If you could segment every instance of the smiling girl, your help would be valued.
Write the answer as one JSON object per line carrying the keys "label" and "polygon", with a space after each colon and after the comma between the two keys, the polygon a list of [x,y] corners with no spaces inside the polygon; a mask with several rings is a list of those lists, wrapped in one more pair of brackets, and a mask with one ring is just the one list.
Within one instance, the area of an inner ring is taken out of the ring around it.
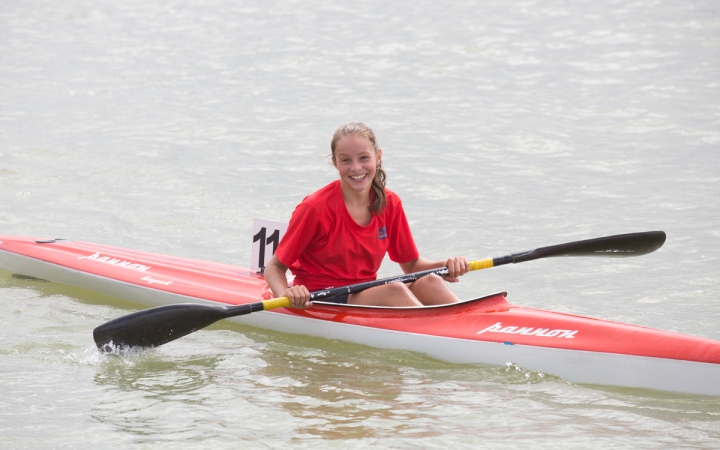
{"label": "smiling girl", "polygon": [[[271,260],[265,268],[266,281],[276,297],[289,297],[292,307],[311,307],[310,292],[375,280],[381,263],[386,253],[399,264],[404,273],[409,273],[448,266],[449,271],[445,281],[455,282],[470,269],[465,257],[456,257],[441,261],[432,261],[421,257],[416,247],[399,197],[385,187],[385,173],[382,168],[382,150],[378,147],[373,130],[361,123],[349,123],[336,130],[331,143],[332,161],[339,174],[339,179],[308,196],[295,208],[287,230]],[[408,284],[392,283],[371,288],[358,293],[325,299],[329,302],[381,306],[417,306],[453,303],[459,300],[442,278],[436,275],[428,275]],[[293,286],[288,288],[286,274],[288,267],[295,276]]]}

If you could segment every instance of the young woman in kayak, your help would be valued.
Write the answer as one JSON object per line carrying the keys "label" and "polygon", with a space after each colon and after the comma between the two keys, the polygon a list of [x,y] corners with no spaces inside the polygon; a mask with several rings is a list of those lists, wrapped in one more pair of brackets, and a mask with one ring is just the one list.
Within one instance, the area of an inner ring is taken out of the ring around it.
{"label": "young woman in kayak", "polygon": [[[385,188],[385,173],[382,168],[382,150],[378,147],[373,130],[361,123],[351,123],[341,127],[335,132],[331,144],[333,164],[338,171],[340,178],[305,198],[293,212],[288,228],[271,260],[265,268],[265,278],[275,297],[288,296],[293,307],[311,307],[309,292],[374,280],[383,258],[387,252],[391,259],[399,264],[405,274],[448,266],[449,272],[446,281],[455,282],[469,270],[469,264],[463,256],[441,261],[433,261],[420,257],[412,236],[399,197]],[[428,275],[408,284],[392,283],[367,289],[362,292],[323,300],[341,303],[381,306],[416,306],[452,303],[460,300],[438,275]],[[288,267],[295,276],[293,286],[288,288],[286,274]]]}

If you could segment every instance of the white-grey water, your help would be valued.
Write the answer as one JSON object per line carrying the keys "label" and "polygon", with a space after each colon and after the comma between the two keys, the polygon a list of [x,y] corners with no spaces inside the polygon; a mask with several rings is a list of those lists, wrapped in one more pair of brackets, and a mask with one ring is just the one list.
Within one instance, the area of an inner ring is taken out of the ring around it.
{"label": "white-grey water", "polygon": [[[302,197],[337,177],[326,157],[334,128],[349,121],[365,121],[375,129],[384,153],[390,188],[401,195],[422,256],[439,259],[459,254],[479,259],[568,241],[638,231],[665,230],[669,240],[659,252],[633,259],[568,258],[538,261],[469,274],[452,287],[465,298],[505,289],[515,304],[637,324],[720,340],[720,4],[715,0],[571,1],[567,0],[432,2],[423,0],[390,2],[181,0],[6,1],[0,11],[0,234],[66,238],[247,266],[250,258],[252,218],[286,221]],[[720,398],[580,385],[520,367],[457,366],[423,356],[222,323],[152,351],[120,358],[101,356],[94,348],[91,330],[103,322],[143,307],[70,287],[23,278],[0,269],[0,440],[2,448],[579,448],[717,448],[720,444]],[[399,268],[388,261],[380,276],[397,275]]]}

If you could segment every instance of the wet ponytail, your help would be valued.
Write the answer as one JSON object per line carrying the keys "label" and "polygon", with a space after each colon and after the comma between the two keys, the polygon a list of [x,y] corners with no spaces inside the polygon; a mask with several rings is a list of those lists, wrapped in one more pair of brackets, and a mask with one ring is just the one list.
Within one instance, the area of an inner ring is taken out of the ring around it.
{"label": "wet ponytail", "polygon": [[[343,137],[352,135],[364,137],[373,145],[374,150],[377,155],[379,149],[374,132],[366,125],[362,123],[351,122],[338,128],[334,134],[331,144],[332,156],[332,160],[335,165],[335,151],[337,143]],[[373,200],[369,208],[374,215],[381,214],[386,206],[386,196],[385,192],[386,178],[386,174],[382,167],[382,161],[378,161],[376,172],[371,184],[371,189],[373,193]]]}
{"label": "wet ponytail", "polygon": [[385,208],[386,204],[385,183],[386,185],[386,174],[382,167],[382,162],[379,161],[376,169],[376,173],[371,185],[371,188],[374,194],[374,199],[369,208],[375,215],[381,214]]}

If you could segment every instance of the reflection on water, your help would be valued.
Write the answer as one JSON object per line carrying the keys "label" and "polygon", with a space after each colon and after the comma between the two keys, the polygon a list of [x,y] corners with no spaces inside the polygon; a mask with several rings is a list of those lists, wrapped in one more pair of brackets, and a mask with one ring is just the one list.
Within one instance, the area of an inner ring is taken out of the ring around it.
{"label": "reflection on water", "polygon": [[103,396],[93,408],[91,414],[97,421],[115,427],[118,431],[127,432],[141,436],[159,436],[165,433],[179,434],[172,440],[202,436],[202,430],[194,422],[198,420],[203,423],[202,414],[194,410],[199,407],[208,406],[213,396],[208,392],[208,387],[214,385],[214,372],[220,360],[216,357],[190,359],[179,362],[165,360],[153,350],[132,355],[116,356],[106,356],[95,372],[94,382],[103,389]]}
{"label": "reflection on water", "polygon": [[[280,344],[273,345],[271,351],[264,354],[269,365],[262,371],[264,376],[272,378],[291,377],[295,382],[282,387],[287,397],[282,407],[296,418],[313,418],[312,422],[299,431],[302,436],[312,436],[330,439],[352,439],[386,433],[388,428],[397,429],[396,414],[392,408],[402,391],[402,377],[397,367],[377,365],[377,361],[369,360],[348,351],[337,353],[306,346],[300,343],[300,347]],[[371,421],[386,423],[377,431],[366,425]],[[333,346],[343,347],[334,341]]]}
{"label": "reflection on water", "polygon": [[[313,343],[300,340],[271,346],[264,354],[269,364],[262,372],[269,377],[292,377],[296,382],[284,386],[289,398],[283,407],[298,418],[313,417],[312,424],[302,430],[304,434],[330,439],[360,438],[364,436],[387,437],[400,433],[406,437],[425,437],[434,435],[436,431],[428,428],[428,422],[432,422],[433,411],[449,395],[473,395],[489,389],[483,397],[496,397],[492,383],[499,383],[505,386],[536,384],[545,380],[545,375],[530,372],[513,365],[504,368],[452,365],[428,359],[421,355],[389,350],[380,360],[375,350],[333,341],[330,351],[308,346],[303,352],[297,348]],[[456,372],[466,372],[468,378],[459,382]],[[454,404],[456,408],[462,408],[461,403]],[[552,382],[563,382],[554,377]]]}
{"label": "reflection on water", "polygon": [[21,280],[31,281],[42,282],[49,282],[46,280],[26,275],[18,274],[13,272],[12,277]]}
{"label": "reflection on water", "polygon": [[[343,342],[257,331],[233,324],[221,324],[195,336],[194,342],[181,348],[145,350],[119,356],[104,356],[93,379],[104,390],[103,400],[93,408],[93,417],[101,422],[138,435],[153,435],[159,430],[171,429],[192,440],[211,435],[213,426],[207,419],[215,406],[227,413],[230,404],[241,404],[243,409],[279,409],[294,419],[295,429],[289,436],[298,441],[315,437],[326,439],[352,439],[366,437],[391,437],[399,433],[406,437],[421,438],[436,434],[428,425],[437,420],[435,409],[449,396],[458,396],[456,408],[463,409],[461,398],[479,394],[486,400],[506,401],[517,396],[511,389],[546,383],[564,383],[561,379],[527,371],[511,364],[506,367],[457,366],[435,361],[414,353],[386,351],[379,360],[376,350]],[[219,334],[227,343],[220,348],[207,348],[210,339],[217,339]],[[194,352],[205,349],[213,357],[199,357]],[[480,400],[475,398],[465,406],[471,408]],[[251,415],[241,414],[245,420],[251,420]],[[267,426],[276,426],[276,417]],[[506,387],[498,391],[497,383]],[[233,332],[220,331],[229,327]]]}

